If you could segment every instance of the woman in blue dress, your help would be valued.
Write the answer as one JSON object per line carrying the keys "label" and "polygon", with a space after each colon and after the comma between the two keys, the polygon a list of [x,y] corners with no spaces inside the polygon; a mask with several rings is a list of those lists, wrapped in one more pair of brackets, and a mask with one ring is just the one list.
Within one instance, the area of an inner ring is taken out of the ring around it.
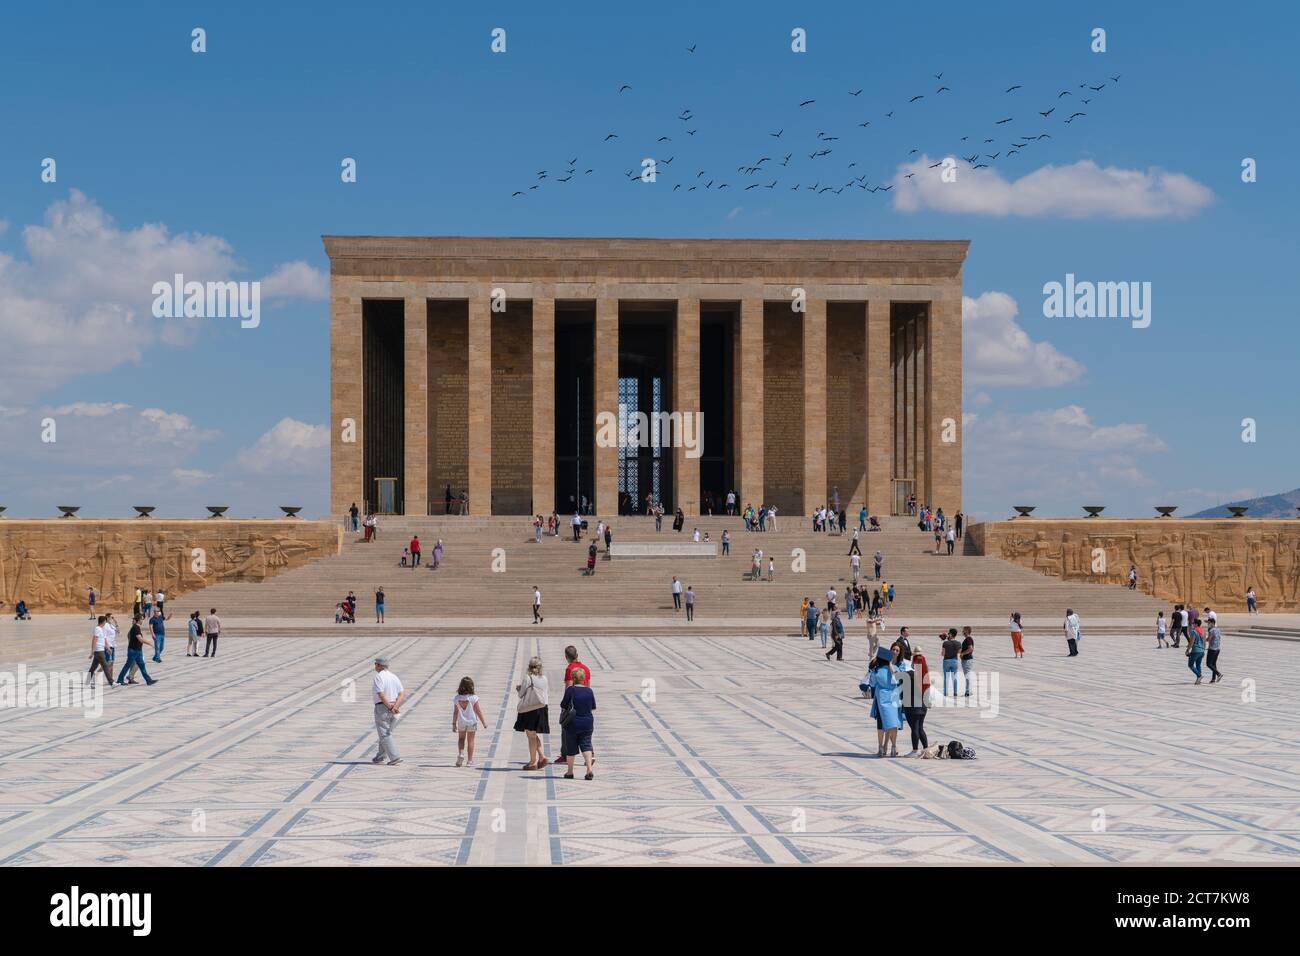
{"label": "woman in blue dress", "polygon": [[898,729],[903,725],[899,694],[902,679],[896,673],[894,665],[895,655],[890,649],[880,647],[871,665],[870,682],[873,692],[873,700],[870,713],[875,718],[878,736],[878,757],[886,756],[886,742],[890,747],[889,757],[898,757],[896,741]]}

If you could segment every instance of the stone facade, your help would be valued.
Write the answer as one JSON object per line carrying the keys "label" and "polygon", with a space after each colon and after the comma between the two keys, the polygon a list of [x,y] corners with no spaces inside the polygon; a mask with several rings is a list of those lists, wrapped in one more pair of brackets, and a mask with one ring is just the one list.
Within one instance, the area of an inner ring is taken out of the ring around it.
{"label": "stone facade", "polygon": [[86,610],[89,587],[97,591],[97,606],[118,613],[130,609],[136,587],[164,591],[171,599],[224,581],[260,581],[318,558],[340,553],[343,527],[334,521],[217,519],[187,520],[122,519],[116,520],[68,519],[24,520],[0,520],[0,592],[8,614],[20,598],[37,614]]}
{"label": "stone facade", "polygon": [[[700,315],[729,311],[731,436],[724,465],[742,502],[775,502],[785,514],[805,514],[838,488],[844,505],[886,515],[895,509],[894,478],[906,477],[921,501],[954,512],[961,507],[961,270],[968,246],[962,241],[548,239],[324,236],[331,263],[331,511],[376,499],[366,467],[364,371],[356,360],[366,338],[365,303],[384,299],[404,303],[404,394],[399,435],[405,452],[400,499],[407,514],[439,510],[445,485],[469,492],[471,514],[548,512],[555,494],[556,305],[593,313],[589,412],[617,410],[622,310],[653,304],[671,309],[673,352],[668,363],[673,411],[693,411],[700,399],[700,381],[718,370],[701,368]],[[619,475],[617,450],[595,444],[591,481],[598,513],[616,512]],[[673,454],[674,506],[698,514],[700,462]],[[928,311],[914,327],[902,375],[893,341],[906,309]],[[515,315],[532,315],[525,332],[516,328]],[[900,446],[901,421],[911,433]],[[399,440],[371,434],[370,442]]]}
{"label": "stone facade", "polygon": [[1018,519],[973,525],[968,531],[977,550],[1060,579],[1126,585],[1131,564],[1138,569],[1138,589],[1170,602],[1229,611],[1246,611],[1245,590],[1253,586],[1261,612],[1300,611],[1300,520],[1211,519]]}

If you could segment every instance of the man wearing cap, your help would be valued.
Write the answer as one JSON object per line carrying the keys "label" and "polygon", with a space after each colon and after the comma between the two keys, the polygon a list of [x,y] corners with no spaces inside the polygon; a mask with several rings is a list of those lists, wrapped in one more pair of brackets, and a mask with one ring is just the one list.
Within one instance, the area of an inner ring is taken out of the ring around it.
{"label": "man wearing cap", "polygon": [[405,695],[402,683],[389,669],[389,658],[380,655],[374,662],[375,675],[372,687],[372,696],[375,714],[375,723],[378,736],[378,752],[371,762],[377,764],[386,761],[391,766],[400,763],[401,759],[393,734],[393,727]]}

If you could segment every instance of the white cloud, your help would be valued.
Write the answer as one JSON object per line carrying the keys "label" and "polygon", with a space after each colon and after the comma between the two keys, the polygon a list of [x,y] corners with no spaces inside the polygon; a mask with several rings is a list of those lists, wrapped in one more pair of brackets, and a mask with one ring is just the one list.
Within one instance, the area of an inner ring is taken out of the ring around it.
{"label": "white cloud", "polygon": [[240,451],[237,459],[240,466],[248,472],[259,475],[292,473],[297,474],[320,472],[328,467],[328,428],[324,425],[313,425],[286,417],[266,432],[251,446]]}
{"label": "white cloud", "polygon": [[1010,385],[1025,386],[1057,386],[1080,380],[1085,372],[1084,366],[1060,352],[1048,342],[1034,342],[1015,320],[1018,310],[1017,302],[1004,292],[985,292],[977,298],[963,297],[963,375],[966,384],[976,386]]}
{"label": "white cloud", "polygon": [[[121,229],[94,201],[74,189],[67,198],[50,204],[42,224],[25,226],[21,233],[25,259],[0,253],[0,337],[8,357],[0,384],[0,401],[43,393],[89,371],[103,372],[141,359],[147,346],[190,344],[202,326],[202,319],[157,319],[152,316],[153,283],[171,280],[177,272],[197,281],[225,281],[241,269],[230,244],[220,237],[195,233],[170,233],[165,225],[151,222],[132,229]],[[273,271],[267,280],[279,297],[320,298],[321,281],[305,263],[289,263]]]}
{"label": "white cloud", "polygon": [[742,212],[742,207],[733,207],[727,214],[725,218],[728,222],[734,220],[740,216]]}
{"label": "white cloud", "polygon": [[1045,165],[1015,180],[1007,180],[996,169],[975,170],[958,164],[956,182],[943,182],[940,169],[929,169],[933,159],[925,156],[899,167],[894,180],[893,208],[909,213],[928,208],[943,212],[995,216],[1134,219],[1187,218],[1199,212],[1215,198],[1212,190],[1185,175],[1153,167],[1143,171],[1100,166],[1088,159],[1065,166]]}
{"label": "white cloud", "polygon": [[965,468],[965,497],[968,512],[991,519],[1010,516],[1012,504],[1036,504],[1040,516],[1079,516],[1083,503],[1107,505],[1109,514],[1147,514],[1151,497],[1157,495],[1166,444],[1141,423],[1096,424],[1079,404],[1018,414],[1004,411],[968,417],[964,424]]}
{"label": "white cloud", "polygon": [[200,469],[190,468],[173,468],[171,472],[172,478],[180,482],[193,483],[211,479],[215,477],[212,473]]}
{"label": "white cloud", "polygon": [[327,300],[329,296],[329,278],[327,274],[303,261],[299,260],[281,264],[271,274],[260,280],[262,296],[267,299],[290,298],[317,301]]}

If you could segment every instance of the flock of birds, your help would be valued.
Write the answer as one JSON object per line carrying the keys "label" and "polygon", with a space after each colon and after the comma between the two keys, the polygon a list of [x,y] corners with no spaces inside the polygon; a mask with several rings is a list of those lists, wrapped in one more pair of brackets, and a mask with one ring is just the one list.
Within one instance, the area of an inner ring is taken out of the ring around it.
{"label": "flock of birds", "polygon": [[[846,107],[856,105],[865,90],[847,90],[841,107],[827,106],[826,97],[801,99],[794,107],[797,120],[820,115],[826,128],[816,130],[815,138],[800,142],[789,123],[767,132],[770,148],[732,169],[696,169],[685,161],[697,151],[702,126],[689,106],[676,114],[676,125],[657,137],[637,137],[645,145],[632,168],[617,174],[635,185],[673,178],[672,192],[773,190],[784,183],[789,191],[839,195],[854,188],[871,193],[887,193],[894,188],[897,168],[923,153],[921,145],[914,147],[875,183],[863,169],[865,161],[853,157],[864,148],[875,119],[877,128],[889,125],[899,111],[918,109],[918,104],[953,92],[944,82],[944,72],[931,74],[936,85],[932,92],[915,94],[904,104],[871,117],[863,110],[846,117]],[[965,162],[970,169],[985,169],[1036,148],[1052,138],[1056,122],[1068,127],[1088,117],[1094,99],[1120,83],[1122,73],[1059,90],[1043,110],[1026,103],[1022,84],[1014,83],[1004,90],[1007,114],[990,121],[986,130],[964,134],[929,170],[941,170],[948,155]],[[596,174],[596,163],[589,167],[574,155],[554,175],[550,169],[537,170],[533,183],[513,191],[511,197],[522,197],[553,184],[560,187]],[[610,168],[616,148],[634,139],[632,134],[617,129],[606,132],[597,148],[605,153],[598,162],[604,170]],[[644,177],[643,157],[654,158],[654,179]],[[621,83],[616,96],[636,95],[632,84]],[[847,132],[862,129],[851,144],[843,139]],[[914,171],[904,174],[904,180],[917,176]],[[685,48],[693,56],[698,45]]]}

